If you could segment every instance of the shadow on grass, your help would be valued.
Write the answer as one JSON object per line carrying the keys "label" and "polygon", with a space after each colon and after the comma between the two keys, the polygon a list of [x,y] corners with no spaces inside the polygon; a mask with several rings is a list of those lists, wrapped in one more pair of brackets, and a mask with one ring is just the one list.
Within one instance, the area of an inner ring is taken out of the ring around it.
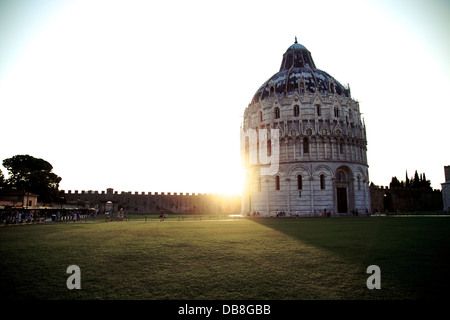
{"label": "shadow on grass", "polygon": [[405,299],[442,299],[450,296],[446,289],[450,286],[448,274],[450,263],[450,218],[417,217],[413,218],[369,217],[349,217],[343,218],[255,219],[251,219],[255,222],[279,231],[309,245],[328,251],[350,262],[359,264],[361,272],[366,272],[366,268],[370,265],[376,265],[380,267],[382,276],[383,297],[399,297]]}

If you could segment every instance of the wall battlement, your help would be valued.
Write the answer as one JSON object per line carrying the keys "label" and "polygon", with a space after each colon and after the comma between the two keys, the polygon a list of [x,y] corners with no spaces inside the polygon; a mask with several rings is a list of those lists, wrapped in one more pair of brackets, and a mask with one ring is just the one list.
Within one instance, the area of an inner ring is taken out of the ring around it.
{"label": "wall battlement", "polygon": [[[175,193],[169,192],[139,192],[135,191],[134,193],[130,191],[124,192],[126,191],[122,191],[119,193],[118,191],[114,191],[113,195],[114,194],[127,194],[132,195],[130,194],[139,195],[165,195],[172,196],[170,195],[178,196],[176,195],[187,196],[221,196],[220,194],[204,193],[181,193],[173,192]],[[67,190],[67,193],[65,190],[61,190],[62,193],[70,195],[71,194],[113,194],[111,193],[107,193],[106,191],[102,191],[100,192],[96,190],[95,191],[91,190]]]}
{"label": "wall battlement", "polygon": [[240,195],[228,195],[197,193],[145,192],[135,192],[115,191],[110,187],[106,191],[80,190],[70,190],[66,191],[62,190],[64,203],[77,206],[81,208],[93,208],[102,213],[107,210],[106,206],[107,202],[112,203],[112,211],[117,211],[122,209],[129,213],[143,214],[152,213],[158,213],[162,210],[173,213],[240,213],[241,200]]}

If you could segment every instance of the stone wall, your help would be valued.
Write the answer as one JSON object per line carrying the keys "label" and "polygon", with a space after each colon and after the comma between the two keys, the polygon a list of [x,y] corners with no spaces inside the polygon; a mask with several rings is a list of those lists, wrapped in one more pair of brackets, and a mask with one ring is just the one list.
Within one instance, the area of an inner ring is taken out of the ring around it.
{"label": "stone wall", "polygon": [[140,214],[159,213],[162,208],[165,212],[176,213],[240,213],[241,196],[235,195],[199,194],[177,193],[140,192],[117,192],[110,188],[104,191],[63,191],[63,204],[84,208],[95,208],[102,214],[105,210],[105,206],[108,201],[111,201],[114,212],[122,208],[129,214]]}
{"label": "stone wall", "polygon": [[[241,196],[237,195],[195,194],[184,193],[119,192],[109,189],[105,191],[63,191],[63,204],[71,207],[88,208],[94,208],[103,214],[107,202],[111,201],[115,212],[121,208],[130,214],[142,214],[159,213],[161,209],[171,213],[224,213],[237,214],[241,212]],[[333,197],[330,189],[320,190],[319,181],[304,181],[303,190],[297,190],[296,181],[282,179],[279,192],[273,192],[274,184],[271,178],[268,182],[262,181],[260,192],[256,192],[252,205],[254,209],[265,212],[267,204],[264,198],[267,193],[267,188],[270,188],[270,212],[283,211],[298,211],[302,214],[312,213],[311,208],[318,213],[324,209],[333,210]],[[440,211],[444,208],[443,193],[439,190],[431,190],[392,188],[371,185],[370,190],[370,197],[371,211],[389,212]],[[361,213],[365,204],[363,191],[355,190],[355,206]],[[313,186],[314,197],[311,201],[310,192],[311,194],[310,182]],[[333,183],[330,179],[326,183]]]}
{"label": "stone wall", "polygon": [[440,184],[442,185],[442,193],[443,209],[445,212],[450,213],[450,182]]}
{"label": "stone wall", "polygon": [[380,211],[381,212],[396,212],[398,211],[403,212],[426,211],[441,211],[443,207],[442,194],[440,190],[432,190],[408,188],[390,188],[371,185],[370,190],[371,204],[372,212]]}

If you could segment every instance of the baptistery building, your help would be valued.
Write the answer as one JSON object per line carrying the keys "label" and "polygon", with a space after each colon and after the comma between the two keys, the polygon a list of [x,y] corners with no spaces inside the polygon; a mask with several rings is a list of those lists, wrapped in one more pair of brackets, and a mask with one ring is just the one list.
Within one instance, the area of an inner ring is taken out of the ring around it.
{"label": "baptistery building", "polygon": [[279,71],[261,85],[245,110],[241,130],[241,152],[245,173],[245,184],[243,192],[241,213],[245,215],[258,213],[262,215],[287,215],[308,216],[364,214],[370,207],[369,178],[367,156],[367,144],[365,124],[362,120],[359,103],[351,97],[349,85],[344,86],[326,72],[317,68],[309,50],[295,39],[295,43],[290,46],[283,55]]}

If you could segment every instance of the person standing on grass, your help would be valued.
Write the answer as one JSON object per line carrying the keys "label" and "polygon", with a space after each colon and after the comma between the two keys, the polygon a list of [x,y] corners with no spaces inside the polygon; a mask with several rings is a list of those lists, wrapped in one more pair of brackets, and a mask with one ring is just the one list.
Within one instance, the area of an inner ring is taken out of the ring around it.
{"label": "person standing on grass", "polygon": [[164,221],[164,212],[161,208],[160,218],[160,222]]}

